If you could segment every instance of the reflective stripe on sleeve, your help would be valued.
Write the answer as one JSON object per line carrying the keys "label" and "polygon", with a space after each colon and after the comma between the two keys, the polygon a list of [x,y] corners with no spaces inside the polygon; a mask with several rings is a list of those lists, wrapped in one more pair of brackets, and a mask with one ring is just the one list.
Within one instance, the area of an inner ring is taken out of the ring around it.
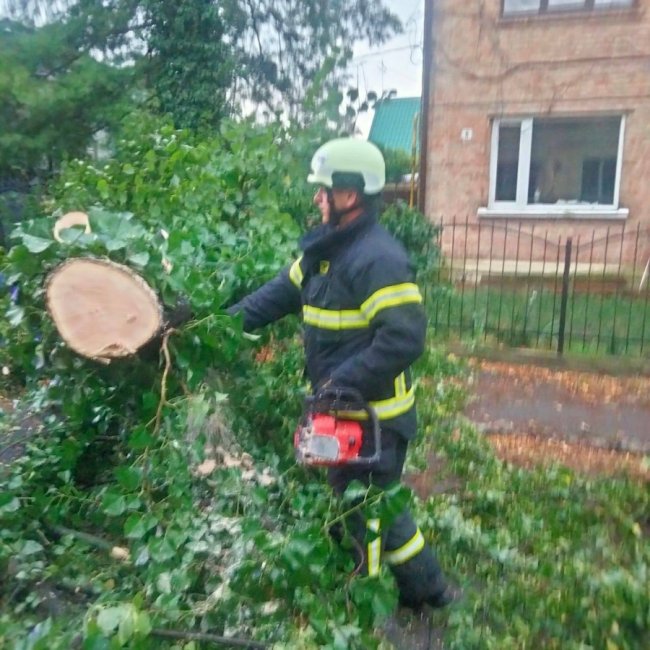
{"label": "reflective stripe on sleeve", "polygon": [[387,562],[394,565],[398,565],[406,563],[423,550],[425,543],[424,537],[418,527],[418,529],[412,538],[402,546],[392,551],[385,551],[384,556]]}
{"label": "reflective stripe on sleeve", "polygon": [[392,307],[415,303],[422,303],[422,297],[416,284],[412,283],[403,283],[401,284],[387,286],[377,291],[361,304],[360,310],[368,321],[371,321],[378,313],[384,309]]}
{"label": "reflective stripe on sleeve", "polygon": [[294,262],[290,268],[289,273],[289,277],[291,281],[299,290],[302,286],[302,282],[304,277],[303,272],[301,267],[302,255]]}
{"label": "reflective stripe on sleeve", "polygon": [[[309,305],[303,306],[303,317],[305,324],[322,329],[333,330],[341,330],[365,328],[370,327],[371,321],[381,310],[392,307],[422,302],[422,297],[417,286],[413,282],[385,287],[375,292],[362,304],[360,309],[334,310],[325,309]],[[293,283],[300,288],[303,276],[298,261],[291,267],[290,274]]]}
{"label": "reflective stripe on sleeve", "polygon": [[[367,554],[368,576],[373,576],[378,575],[380,569],[381,549],[381,537],[377,536],[374,540],[370,541],[367,545]],[[366,523],[367,528],[371,531],[378,534],[380,531],[380,519],[369,519]]]}
{"label": "reflective stripe on sleeve", "polygon": [[327,310],[305,305],[303,308],[303,319],[304,323],[320,329],[335,330],[341,330],[367,328],[369,324],[359,310]]}

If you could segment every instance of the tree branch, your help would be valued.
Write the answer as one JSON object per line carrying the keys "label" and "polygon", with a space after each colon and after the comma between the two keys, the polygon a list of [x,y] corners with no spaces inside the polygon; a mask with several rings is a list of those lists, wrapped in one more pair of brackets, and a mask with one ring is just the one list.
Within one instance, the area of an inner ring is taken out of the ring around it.
{"label": "tree branch", "polygon": [[230,638],[202,632],[186,631],[163,629],[151,629],[151,635],[162,638],[175,639],[191,641],[202,641],[219,645],[243,648],[254,650],[269,648],[269,644],[234,637]]}

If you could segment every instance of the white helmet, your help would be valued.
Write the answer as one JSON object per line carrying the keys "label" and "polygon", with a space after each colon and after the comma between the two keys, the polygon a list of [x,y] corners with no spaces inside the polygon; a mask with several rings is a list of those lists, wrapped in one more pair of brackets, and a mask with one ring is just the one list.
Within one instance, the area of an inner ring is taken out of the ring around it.
{"label": "white helmet", "polygon": [[311,162],[311,172],[307,177],[308,182],[319,184],[331,189],[347,189],[352,187],[360,190],[367,195],[373,195],[381,192],[385,184],[385,163],[381,151],[373,144],[367,141],[348,138],[339,138],[330,141],[320,147],[315,153]]}

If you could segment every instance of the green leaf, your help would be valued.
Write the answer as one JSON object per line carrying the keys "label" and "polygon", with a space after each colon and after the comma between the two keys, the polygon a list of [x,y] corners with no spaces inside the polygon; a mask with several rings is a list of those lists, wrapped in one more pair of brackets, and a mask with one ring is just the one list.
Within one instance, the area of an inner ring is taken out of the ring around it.
{"label": "green leaf", "polygon": [[15,512],[20,509],[20,500],[9,493],[0,493],[0,513],[6,513]]}
{"label": "green leaf", "polygon": [[107,636],[111,636],[124,619],[131,616],[134,607],[130,604],[121,604],[114,606],[101,608],[97,616],[97,624],[103,633]]}
{"label": "green leaf", "polygon": [[152,627],[151,621],[149,616],[147,612],[140,611],[136,611],[136,614],[134,624],[134,631],[136,636],[140,638],[148,636],[151,631]]}
{"label": "green leaf", "polygon": [[121,619],[118,626],[118,631],[117,638],[120,644],[124,645],[134,636],[135,628],[135,617],[137,614],[135,608],[131,607],[131,609],[126,616]]}
{"label": "green leaf", "polygon": [[372,603],[372,607],[375,617],[382,619],[386,618],[395,610],[396,604],[396,598],[392,593],[379,589],[373,590]]}
{"label": "green leaf", "polygon": [[162,572],[158,577],[156,583],[158,588],[161,593],[167,594],[171,593],[172,588],[171,583],[171,576],[169,572]]}
{"label": "green leaf", "polygon": [[368,493],[368,487],[359,481],[355,480],[350,483],[346,489],[342,498],[345,501],[363,501]]}
{"label": "green leaf", "polygon": [[97,181],[97,189],[101,198],[105,200],[109,197],[110,191],[108,183],[105,179],[102,178]]}
{"label": "green leaf", "polygon": [[165,538],[159,537],[153,539],[148,542],[148,548],[151,558],[158,562],[164,562],[169,560],[175,556],[176,552],[174,546]]}
{"label": "green leaf", "polygon": [[17,245],[12,248],[8,255],[8,259],[13,266],[13,268],[23,274],[30,276],[40,271],[41,265],[37,257],[27,249],[27,247],[23,245]]}
{"label": "green leaf", "polygon": [[107,251],[112,252],[124,249],[127,245],[126,241],[122,239],[108,239],[105,244]]}
{"label": "green leaf", "polygon": [[116,478],[120,485],[127,491],[134,491],[139,487],[142,474],[142,470],[139,468],[131,466],[120,466],[115,471]]}
{"label": "green leaf", "polygon": [[102,501],[102,508],[103,512],[111,516],[118,516],[124,513],[126,509],[126,500],[123,495],[110,492],[106,492]]}
{"label": "green leaf", "polygon": [[147,265],[150,259],[150,255],[146,251],[144,252],[130,254],[128,258],[129,262],[136,266],[143,267]]}
{"label": "green leaf", "polygon": [[22,237],[23,242],[27,249],[31,253],[38,254],[43,252],[49,248],[55,241],[27,234],[23,234]]}
{"label": "green leaf", "polygon": [[28,540],[24,542],[24,543],[19,553],[20,555],[25,556],[30,555],[41,552],[43,550],[43,546],[39,543],[32,540]]}
{"label": "green leaf", "polygon": [[153,528],[158,524],[158,520],[151,514],[142,515],[134,514],[128,517],[124,525],[124,533],[127,538],[132,539],[140,539],[144,537],[149,530]]}
{"label": "green leaf", "polygon": [[144,425],[135,428],[129,438],[129,446],[136,451],[145,449],[156,441],[149,433]]}
{"label": "green leaf", "polygon": [[83,650],[109,650],[109,641],[102,635],[100,630],[90,630],[86,632],[83,643]]}
{"label": "green leaf", "polygon": [[25,312],[24,308],[18,305],[11,305],[6,312],[6,316],[9,323],[14,327],[18,327],[23,321]]}

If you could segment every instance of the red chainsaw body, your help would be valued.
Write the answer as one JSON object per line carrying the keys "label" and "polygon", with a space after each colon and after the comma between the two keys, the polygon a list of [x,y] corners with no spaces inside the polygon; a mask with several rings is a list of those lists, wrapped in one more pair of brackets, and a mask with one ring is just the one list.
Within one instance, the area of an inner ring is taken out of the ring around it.
{"label": "red chainsaw body", "polygon": [[299,426],[294,435],[294,445],[299,459],[303,464],[314,465],[342,465],[359,460],[363,437],[363,429],[360,422],[352,420],[340,419],[332,415],[321,413],[312,413],[306,422]]}

